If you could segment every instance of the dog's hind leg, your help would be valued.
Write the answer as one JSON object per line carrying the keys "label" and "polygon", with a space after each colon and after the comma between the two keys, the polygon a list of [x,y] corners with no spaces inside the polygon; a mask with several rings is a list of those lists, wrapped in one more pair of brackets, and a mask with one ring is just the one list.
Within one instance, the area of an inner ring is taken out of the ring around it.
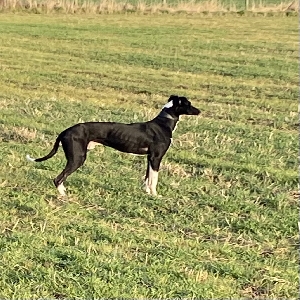
{"label": "dog's hind leg", "polygon": [[65,189],[64,184],[63,184],[67,177],[77,170],[80,166],[82,166],[85,160],[85,157],[83,156],[79,157],[76,157],[76,159],[69,159],[63,171],[54,179],[54,183],[58,191],[61,196],[65,196]]}
{"label": "dog's hind leg", "polygon": [[65,196],[65,188],[63,184],[67,177],[77,170],[78,168],[82,166],[85,161],[86,157],[86,145],[84,145],[78,142],[73,140],[69,140],[65,139],[66,140],[62,140],[62,145],[67,161],[67,163],[63,171],[54,179],[54,183],[60,195]]}

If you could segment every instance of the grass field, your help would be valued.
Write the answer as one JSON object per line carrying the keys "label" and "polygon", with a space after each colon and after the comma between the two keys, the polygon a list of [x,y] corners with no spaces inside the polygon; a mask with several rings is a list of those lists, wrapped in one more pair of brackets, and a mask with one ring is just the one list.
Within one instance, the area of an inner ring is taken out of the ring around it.
{"label": "grass field", "polygon": [[[298,138],[297,130],[298,64],[298,30],[296,17],[241,17],[230,15],[219,17],[200,17],[196,15],[151,15],[125,14],[93,16],[0,14],[0,138],[1,144],[0,199],[0,298],[12,299],[128,297],[132,298],[269,299],[298,299],[298,178],[297,174]],[[174,135],[173,144],[162,163],[158,191],[163,197],[149,197],[141,190],[146,165],[144,157],[132,156],[99,146],[89,153],[86,164],[69,178],[66,185],[69,195],[68,200],[59,199],[51,181],[64,167],[65,162],[62,150],[52,159],[40,164],[32,164],[25,160],[26,152],[37,158],[49,152],[57,134],[67,127],[81,121],[101,120],[127,122],[147,120],[155,116],[171,94],[186,95],[203,113],[198,117],[183,117]]]}

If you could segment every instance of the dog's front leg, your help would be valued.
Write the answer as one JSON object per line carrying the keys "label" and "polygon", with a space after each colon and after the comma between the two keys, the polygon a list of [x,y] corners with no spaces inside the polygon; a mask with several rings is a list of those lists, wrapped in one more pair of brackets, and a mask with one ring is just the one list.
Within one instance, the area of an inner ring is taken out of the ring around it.
{"label": "dog's front leg", "polygon": [[153,170],[150,164],[149,173],[149,184],[150,194],[154,195],[152,196],[157,196],[157,192],[156,189],[158,181],[158,171]]}
{"label": "dog's front leg", "polygon": [[147,167],[145,179],[145,190],[147,194],[150,194],[149,177],[149,169],[150,163],[148,158],[147,160]]}
{"label": "dog's front leg", "polygon": [[146,183],[145,181],[146,187],[146,191],[148,194],[152,194],[153,196],[157,196],[157,192],[156,189],[158,181],[158,173],[161,160],[161,158],[159,157],[153,157],[149,156],[148,159],[147,173],[146,178]]}

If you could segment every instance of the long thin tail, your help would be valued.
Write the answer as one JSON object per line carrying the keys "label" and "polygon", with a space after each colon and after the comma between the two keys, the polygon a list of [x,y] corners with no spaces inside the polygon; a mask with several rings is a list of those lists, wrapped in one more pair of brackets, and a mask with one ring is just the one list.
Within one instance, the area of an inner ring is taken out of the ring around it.
{"label": "long thin tail", "polygon": [[28,153],[26,156],[27,160],[33,162],[41,162],[47,160],[55,155],[59,147],[60,140],[60,136],[58,136],[53,147],[53,148],[48,155],[44,156],[45,157],[35,159],[31,157],[30,156]]}

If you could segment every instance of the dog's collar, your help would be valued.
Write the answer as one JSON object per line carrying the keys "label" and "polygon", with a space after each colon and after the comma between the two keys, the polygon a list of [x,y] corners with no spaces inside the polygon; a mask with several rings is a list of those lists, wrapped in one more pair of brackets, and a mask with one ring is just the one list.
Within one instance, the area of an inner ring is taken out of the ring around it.
{"label": "dog's collar", "polygon": [[169,114],[163,110],[163,112],[162,110],[158,116],[160,117],[167,118],[173,120],[174,120],[176,119]]}

